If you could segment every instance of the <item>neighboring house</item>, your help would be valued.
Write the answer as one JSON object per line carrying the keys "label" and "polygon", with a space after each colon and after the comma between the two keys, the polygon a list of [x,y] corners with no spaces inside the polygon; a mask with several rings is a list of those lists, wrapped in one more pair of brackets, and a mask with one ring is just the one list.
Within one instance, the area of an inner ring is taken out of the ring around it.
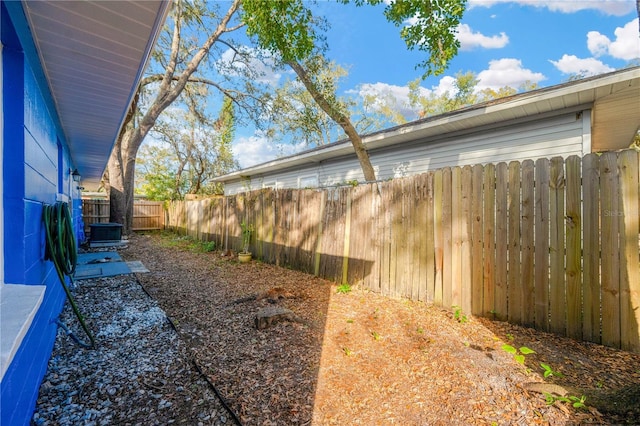
{"label": "neighboring house", "polygon": [[[170,5],[168,1],[151,0],[142,2],[125,1],[63,2],[35,1],[1,1],[0,128],[3,172],[0,179],[0,274],[0,425],[29,424],[58,329],[56,322],[65,302],[65,295],[51,262],[44,260],[45,246],[43,207],[61,201],[71,203],[75,236],[82,235],[80,185],[90,189],[97,188],[112,148],[155,41],[161,29]],[[72,178],[75,170],[83,178],[78,182]]]}
{"label": "neighboring house", "polygon": [[[583,155],[593,152],[622,149],[629,146],[640,127],[640,66],[554,86],[495,100],[377,132],[363,137],[378,179],[382,180],[418,174],[443,167],[504,162],[558,156]],[[218,177],[215,181],[224,183],[226,195],[262,188],[288,188],[329,187],[363,180],[363,175],[350,141],[341,141],[261,164]]]}

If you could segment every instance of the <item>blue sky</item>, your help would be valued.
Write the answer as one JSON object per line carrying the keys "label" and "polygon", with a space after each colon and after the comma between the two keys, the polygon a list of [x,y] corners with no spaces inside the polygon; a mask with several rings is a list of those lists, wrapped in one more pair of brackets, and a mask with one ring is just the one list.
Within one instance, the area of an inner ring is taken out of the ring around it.
{"label": "blue sky", "polygon": [[[422,86],[425,90],[439,92],[449,90],[454,76],[457,72],[475,71],[479,80],[479,89],[506,86],[517,87],[526,81],[536,82],[540,88],[565,82],[572,74],[595,75],[626,67],[631,61],[640,64],[640,39],[635,0],[469,0],[467,10],[458,31],[461,49],[444,74],[424,80]],[[386,21],[382,13],[382,8],[346,6],[332,1],[320,1],[318,7],[331,24],[328,40],[330,47],[329,57],[349,70],[349,75],[342,83],[341,90],[354,96],[380,93],[393,94],[400,105],[406,100],[408,83],[423,74],[414,67],[421,59],[420,53],[407,51],[399,35],[399,29]],[[288,145],[278,146],[247,129],[238,129],[233,151],[243,168],[302,150],[303,146]]]}

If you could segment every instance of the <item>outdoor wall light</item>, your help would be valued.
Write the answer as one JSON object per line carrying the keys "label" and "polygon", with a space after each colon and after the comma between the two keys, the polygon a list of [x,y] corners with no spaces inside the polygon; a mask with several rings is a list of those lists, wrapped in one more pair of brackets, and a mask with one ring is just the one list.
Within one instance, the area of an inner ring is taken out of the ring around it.
{"label": "outdoor wall light", "polygon": [[72,178],[74,182],[80,182],[81,178],[81,176],[78,170],[76,168],[71,174]]}

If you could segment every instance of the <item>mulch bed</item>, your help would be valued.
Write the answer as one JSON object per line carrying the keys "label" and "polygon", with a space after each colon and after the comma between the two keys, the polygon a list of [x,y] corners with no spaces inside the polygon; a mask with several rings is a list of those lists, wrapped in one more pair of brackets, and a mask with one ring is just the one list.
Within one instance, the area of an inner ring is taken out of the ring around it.
{"label": "mulch bed", "polygon": [[[640,424],[640,355],[564,338],[500,322],[458,314],[424,303],[384,297],[357,287],[346,293],[340,293],[335,283],[296,271],[259,262],[240,264],[232,252],[204,251],[204,245],[167,233],[132,234],[128,247],[119,252],[126,260],[140,260],[151,272],[137,275],[141,284],[172,320],[196,362],[245,425],[348,424],[354,425],[493,424]],[[255,315],[270,304],[292,310],[295,320],[282,320],[261,331],[255,328]],[[529,348],[536,352],[524,355],[524,365],[517,362],[514,355],[504,350],[503,345]],[[545,392],[560,389],[566,400],[545,396]],[[542,362],[556,373],[544,379]],[[584,396],[584,408],[574,408],[572,404]]]}

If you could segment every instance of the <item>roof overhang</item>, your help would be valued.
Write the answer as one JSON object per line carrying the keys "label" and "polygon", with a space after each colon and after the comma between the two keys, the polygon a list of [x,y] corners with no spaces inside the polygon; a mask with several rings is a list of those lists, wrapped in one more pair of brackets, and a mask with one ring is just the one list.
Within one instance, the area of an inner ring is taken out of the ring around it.
{"label": "roof overhang", "polygon": [[[605,140],[614,141],[627,137],[629,145],[638,127],[640,120],[640,66],[624,70],[536,90],[480,104],[373,133],[363,137],[363,141],[369,150],[391,146],[409,141],[426,140],[434,137],[507,122],[513,120],[524,119],[560,110],[564,111],[581,107],[590,108],[594,111],[592,126],[594,135],[593,150],[618,149],[622,147],[607,146]],[[243,177],[260,175],[274,171],[293,168],[354,154],[354,150],[349,140],[342,140],[337,142],[293,155],[254,166],[218,177],[214,181],[221,182],[235,181]],[[619,120],[611,121],[611,116],[620,116]],[[635,117],[631,121],[624,118]]]}
{"label": "roof overhang", "polygon": [[[156,40],[162,28],[171,4],[169,0],[65,1],[29,1],[21,1],[21,9],[28,24],[33,46],[40,61],[43,75],[36,76],[50,91],[53,105],[65,139],[69,147],[72,160],[82,176],[82,183],[88,190],[98,187],[109,157]],[[14,3],[13,9],[15,14],[17,9]]]}

